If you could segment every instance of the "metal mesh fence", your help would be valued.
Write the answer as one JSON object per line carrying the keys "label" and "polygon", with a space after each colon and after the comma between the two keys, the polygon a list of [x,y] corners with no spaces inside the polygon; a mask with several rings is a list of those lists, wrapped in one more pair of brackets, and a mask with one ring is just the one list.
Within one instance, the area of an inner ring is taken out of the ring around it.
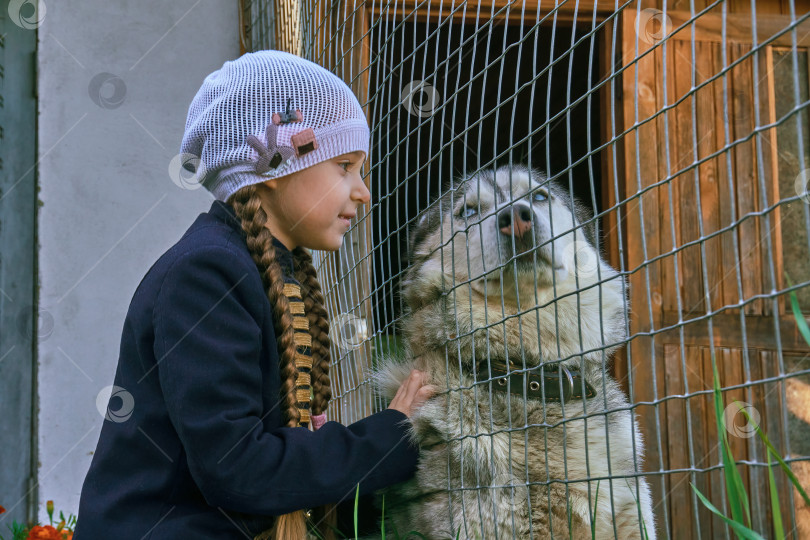
{"label": "metal mesh fence", "polygon": [[[291,51],[331,69],[351,85],[367,112],[373,136],[364,171],[372,196],[338,253],[314,253],[326,291],[334,342],[330,418],[349,423],[387,406],[371,387],[370,370],[388,358],[427,357],[445,377],[439,396],[458,408],[445,412],[434,455],[448,460],[431,501],[445,509],[432,515],[465,538],[570,536],[637,537],[645,532],[639,481],[649,484],[654,521],[646,530],[650,537],[731,538],[735,530],[701,500],[698,491],[725,516],[734,516],[736,502],[723,465],[735,460],[751,511],[738,519],[765,537],[791,537],[810,537],[810,511],[797,487],[775,463],[776,454],[789,466],[798,485],[810,486],[810,346],[803,333],[810,308],[810,92],[810,1],[656,3],[629,2],[479,3],[411,2],[380,3],[242,0],[244,50],[275,48]],[[582,390],[593,385],[597,398],[545,399],[570,374]],[[424,304],[436,305],[457,327],[439,343]],[[544,365],[541,400],[528,398],[535,366]],[[408,500],[391,490],[387,504],[431,508],[424,497]],[[775,454],[770,454],[754,426],[767,435]],[[587,210],[571,219],[574,198]],[[533,181],[528,189],[520,165],[527,166]],[[447,456],[467,458],[469,471]],[[495,373],[504,357],[515,365]],[[621,501],[626,485],[635,502]],[[516,232],[526,222],[529,241]],[[715,403],[715,372],[722,400]],[[434,286],[441,294],[419,296]]]}

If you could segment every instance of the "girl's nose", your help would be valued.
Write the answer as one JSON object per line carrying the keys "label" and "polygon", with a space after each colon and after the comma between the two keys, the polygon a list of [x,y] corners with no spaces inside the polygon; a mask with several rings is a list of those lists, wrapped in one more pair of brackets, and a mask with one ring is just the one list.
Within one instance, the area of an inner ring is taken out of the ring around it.
{"label": "girl's nose", "polygon": [[370,198],[370,192],[365,183],[362,177],[358,173],[356,184],[352,194],[352,199],[361,203],[362,204],[369,202]]}

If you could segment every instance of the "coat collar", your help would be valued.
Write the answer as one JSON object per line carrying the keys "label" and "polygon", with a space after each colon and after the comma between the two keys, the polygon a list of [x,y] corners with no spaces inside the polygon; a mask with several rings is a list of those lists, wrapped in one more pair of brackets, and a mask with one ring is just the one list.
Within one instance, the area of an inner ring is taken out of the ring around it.
{"label": "coat collar", "polygon": [[[241,223],[232,206],[217,199],[213,201],[209,214],[219,221],[223,222],[239,233],[243,234]],[[292,254],[286,246],[277,238],[273,236],[273,244],[276,249],[276,257],[286,275],[293,276],[293,258]]]}

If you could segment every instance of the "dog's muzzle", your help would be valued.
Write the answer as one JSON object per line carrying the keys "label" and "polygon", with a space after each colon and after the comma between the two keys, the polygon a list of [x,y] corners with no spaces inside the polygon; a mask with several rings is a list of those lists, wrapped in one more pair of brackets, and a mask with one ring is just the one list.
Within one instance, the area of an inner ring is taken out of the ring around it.
{"label": "dog's muzzle", "polygon": [[526,399],[536,399],[548,402],[557,402],[592,398],[596,396],[594,388],[586,381],[578,370],[571,370],[559,364],[549,365],[542,365],[527,371],[515,371],[521,368],[513,365],[508,369],[505,363],[491,360],[488,367],[486,361],[478,361],[476,371],[478,381],[488,381],[491,377],[493,390],[513,393],[523,398],[524,394],[524,378],[526,382],[525,395]]}
{"label": "dog's muzzle", "polygon": [[[532,229],[533,217],[533,212],[530,206],[522,203],[515,203],[512,207],[506,208],[497,213],[497,220],[499,231],[506,236],[512,235],[519,241],[525,237]],[[528,235],[529,239],[531,235]]]}

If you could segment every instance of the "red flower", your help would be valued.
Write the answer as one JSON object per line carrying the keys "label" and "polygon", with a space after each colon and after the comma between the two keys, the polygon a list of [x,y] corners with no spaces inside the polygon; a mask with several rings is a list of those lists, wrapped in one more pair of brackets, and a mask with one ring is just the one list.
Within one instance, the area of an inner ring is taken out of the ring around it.
{"label": "red flower", "polygon": [[6,513],[6,510],[1,504],[0,507],[0,514],[4,513],[5,511]]}
{"label": "red flower", "polygon": [[31,529],[28,538],[25,540],[64,540],[59,531],[51,525],[44,526],[36,526]]}
{"label": "red flower", "polygon": [[73,535],[73,531],[63,530],[59,530],[50,525],[44,526],[36,526],[31,529],[26,540],[72,540]]}

